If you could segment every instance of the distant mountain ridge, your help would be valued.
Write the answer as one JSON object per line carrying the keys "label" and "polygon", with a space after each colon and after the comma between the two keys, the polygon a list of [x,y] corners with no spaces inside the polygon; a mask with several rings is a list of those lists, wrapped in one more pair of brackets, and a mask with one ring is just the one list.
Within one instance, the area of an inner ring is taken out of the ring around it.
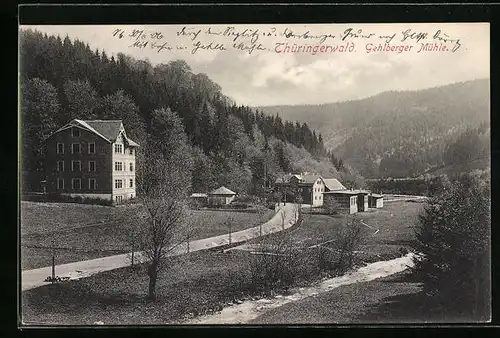
{"label": "distant mountain ridge", "polygon": [[[257,107],[265,113],[274,115],[278,114],[284,119],[304,122],[321,132],[325,145],[367,177],[396,176],[417,175],[430,167],[441,164],[444,146],[459,133],[469,127],[474,128],[484,121],[489,124],[490,104],[490,86],[489,79],[480,79],[441,86],[427,89],[410,91],[388,91],[364,99],[316,105],[279,106]],[[397,169],[390,167],[396,160],[407,164],[408,170]]]}

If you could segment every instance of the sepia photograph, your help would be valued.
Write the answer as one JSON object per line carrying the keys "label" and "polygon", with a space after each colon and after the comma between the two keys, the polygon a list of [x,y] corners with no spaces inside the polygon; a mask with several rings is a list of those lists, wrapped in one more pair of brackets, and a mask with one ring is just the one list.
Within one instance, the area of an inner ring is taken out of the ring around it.
{"label": "sepia photograph", "polygon": [[19,326],[230,325],[491,323],[491,167],[490,128],[490,24],[481,22],[443,23],[419,23],[58,25],[19,25],[19,187],[20,191],[19,276]]}

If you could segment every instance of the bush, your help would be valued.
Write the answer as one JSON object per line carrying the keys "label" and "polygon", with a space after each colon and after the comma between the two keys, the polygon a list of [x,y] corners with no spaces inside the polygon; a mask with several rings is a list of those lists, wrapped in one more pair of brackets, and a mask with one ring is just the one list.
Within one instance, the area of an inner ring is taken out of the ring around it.
{"label": "bush", "polygon": [[73,197],[67,195],[63,195],[55,193],[48,193],[45,200],[48,202],[54,202],[71,203],[92,204],[108,206],[112,206],[113,204],[111,200],[107,200],[99,198],[83,197],[79,196]]}
{"label": "bush", "polygon": [[285,233],[279,236],[270,237],[263,239],[257,244],[256,251],[250,258],[251,283],[253,291],[262,292],[266,294],[270,292],[279,291],[286,291],[293,285],[296,280],[296,273],[301,265],[301,257],[299,251],[294,248],[290,239]]}
{"label": "bush", "polygon": [[478,180],[468,176],[464,176],[440,195],[429,200],[424,207],[424,211],[420,216],[416,235],[418,243],[416,249],[420,254],[415,259],[415,265],[413,269],[418,280],[422,281],[424,293],[429,296],[429,300],[441,308],[445,312],[458,314],[476,320],[489,318],[490,276],[489,250],[490,252],[490,199],[487,187]]}
{"label": "bush", "polygon": [[336,274],[343,274],[353,266],[357,252],[364,241],[366,232],[364,228],[354,220],[349,221],[351,222],[346,222],[338,237],[335,241],[322,246],[318,254],[318,262],[321,272],[326,272]]}
{"label": "bush", "polygon": [[252,204],[260,204],[261,202],[260,198],[256,196],[248,195],[237,195],[233,201],[233,203]]}

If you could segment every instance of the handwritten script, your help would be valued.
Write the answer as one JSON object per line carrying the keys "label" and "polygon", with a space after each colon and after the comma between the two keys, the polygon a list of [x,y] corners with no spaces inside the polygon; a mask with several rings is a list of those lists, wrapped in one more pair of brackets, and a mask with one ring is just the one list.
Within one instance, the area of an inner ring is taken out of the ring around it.
{"label": "handwritten script", "polygon": [[177,50],[181,50],[194,54],[210,52],[223,52],[231,50],[251,55],[264,52],[279,53],[308,53],[313,54],[341,52],[348,53],[359,51],[366,53],[415,53],[419,54],[434,53],[454,53],[460,50],[463,45],[459,37],[449,36],[444,30],[420,31],[409,28],[390,31],[382,34],[354,27],[338,29],[332,26],[331,31],[318,33],[304,28],[284,27],[279,28],[263,26],[248,28],[241,26],[210,26],[201,28],[194,26],[182,26],[176,29],[175,34],[165,32],[158,30],[119,28],[112,32],[112,38],[124,40],[130,49],[151,50],[157,53],[162,53]]}

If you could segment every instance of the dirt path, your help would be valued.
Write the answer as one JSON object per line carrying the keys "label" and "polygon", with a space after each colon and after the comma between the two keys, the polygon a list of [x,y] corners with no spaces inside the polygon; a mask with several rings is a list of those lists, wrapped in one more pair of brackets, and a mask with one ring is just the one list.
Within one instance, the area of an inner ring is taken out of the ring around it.
{"label": "dirt path", "polygon": [[262,315],[268,310],[280,307],[288,303],[296,301],[322,293],[327,292],[338,287],[355,283],[365,282],[384,277],[401,272],[413,265],[412,260],[414,254],[410,253],[406,255],[392,260],[375,262],[343,276],[328,279],[310,287],[293,289],[291,295],[285,296],[277,296],[271,299],[249,300],[237,305],[228,306],[218,313],[194,318],[181,323],[182,324],[243,324],[251,321]]}
{"label": "dirt path", "polygon": [[[56,275],[63,278],[76,279],[84,278],[99,272],[112,270],[130,265],[130,261],[129,254],[122,254],[59,265],[56,266]],[[273,217],[267,222],[259,226],[232,233],[231,238],[231,243],[242,243],[250,239],[255,238],[260,236],[262,229],[262,235],[265,235],[278,232],[291,227],[296,223],[298,217],[293,203],[288,203],[284,206],[281,206]],[[22,291],[27,290],[47,284],[44,280],[51,275],[51,266],[47,267],[22,271],[21,280],[21,287]],[[190,242],[189,248],[191,252],[220,247],[229,244],[229,235],[221,235]],[[169,255],[172,256],[181,255],[187,252],[187,243],[183,243],[173,248]],[[141,254],[137,252],[136,256],[138,261],[144,260]]]}

